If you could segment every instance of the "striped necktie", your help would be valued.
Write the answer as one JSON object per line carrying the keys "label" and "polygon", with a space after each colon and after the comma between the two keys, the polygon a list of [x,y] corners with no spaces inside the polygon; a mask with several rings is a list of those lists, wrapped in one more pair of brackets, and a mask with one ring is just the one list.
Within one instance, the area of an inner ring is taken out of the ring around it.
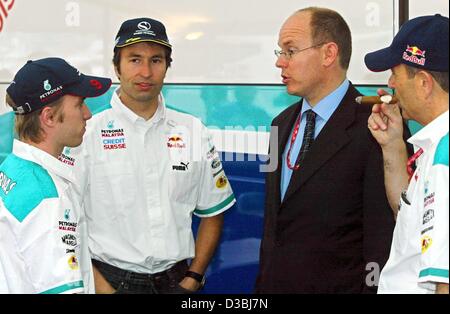
{"label": "striped necktie", "polygon": [[300,151],[296,164],[301,164],[303,161],[306,155],[311,148],[312,144],[314,140],[315,130],[315,122],[316,114],[313,110],[308,110],[304,113],[306,113],[306,124],[304,132],[304,135],[301,148]]}

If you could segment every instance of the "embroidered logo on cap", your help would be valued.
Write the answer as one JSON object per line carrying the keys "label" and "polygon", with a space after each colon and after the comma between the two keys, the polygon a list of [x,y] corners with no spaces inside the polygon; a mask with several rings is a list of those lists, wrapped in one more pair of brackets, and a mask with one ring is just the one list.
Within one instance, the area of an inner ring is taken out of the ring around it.
{"label": "embroidered logo on cap", "polygon": [[142,30],[149,30],[151,29],[151,25],[150,23],[146,21],[143,21],[138,24],[138,28]]}
{"label": "embroidered logo on cap", "polygon": [[90,85],[96,89],[97,90],[103,89],[101,88],[103,87],[102,84],[97,80],[94,79],[90,80]]}
{"label": "embroidered logo on cap", "polygon": [[43,84],[44,84],[44,89],[47,91],[51,90],[51,85],[49,84],[49,80],[45,80]]}
{"label": "embroidered logo on cap", "polygon": [[155,35],[154,31],[150,30],[151,29],[151,25],[149,22],[145,21],[142,21],[137,24],[137,28],[133,35],[134,36],[139,36],[146,35],[155,36]]}
{"label": "embroidered logo on cap", "polygon": [[423,66],[425,65],[426,60],[425,55],[426,51],[425,50],[421,50],[419,47],[415,46],[411,46],[407,45],[407,47],[404,53],[403,54],[403,59],[410,62]]}

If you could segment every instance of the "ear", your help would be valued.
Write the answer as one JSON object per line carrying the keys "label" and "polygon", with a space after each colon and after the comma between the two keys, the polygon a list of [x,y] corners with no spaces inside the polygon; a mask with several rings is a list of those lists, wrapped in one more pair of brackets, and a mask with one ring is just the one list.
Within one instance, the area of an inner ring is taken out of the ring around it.
{"label": "ear", "polygon": [[52,128],[57,124],[58,120],[56,115],[55,114],[54,110],[50,107],[44,107],[41,112],[40,117],[41,126],[48,128]]}
{"label": "ear", "polygon": [[328,42],[330,43],[327,43],[322,46],[323,58],[323,65],[327,67],[335,63],[338,58],[339,49],[336,43],[332,42]]}
{"label": "ear", "polygon": [[422,97],[427,98],[432,94],[433,88],[433,87],[435,83],[431,74],[425,71],[418,71],[414,77],[415,81],[415,87],[417,92],[421,94]]}

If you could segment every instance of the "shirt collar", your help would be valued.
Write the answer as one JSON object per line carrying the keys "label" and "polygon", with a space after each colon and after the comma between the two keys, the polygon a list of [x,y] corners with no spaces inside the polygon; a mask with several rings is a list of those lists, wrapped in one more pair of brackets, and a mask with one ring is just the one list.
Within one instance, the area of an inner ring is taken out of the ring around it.
{"label": "shirt collar", "polygon": [[321,100],[312,108],[310,104],[308,103],[306,99],[303,100],[302,115],[306,110],[311,109],[321,118],[327,122],[331,116],[339,105],[344,97],[348,89],[350,84],[348,80],[349,79],[345,79],[338,88],[337,88],[331,93]]}
{"label": "shirt collar", "polygon": [[153,117],[148,120],[147,121],[135,113],[124,104],[121,100],[119,96],[120,91],[120,87],[118,87],[113,94],[111,101],[111,107],[116,111],[134,124],[135,123],[142,122],[150,126],[157,123],[165,118],[166,113],[166,109],[165,100],[161,92],[158,97],[158,107]]}
{"label": "shirt collar", "polygon": [[448,110],[436,118],[431,122],[425,126],[414,135],[408,139],[408,142],[418,147],[425,149],[429,147],[434,143],[436,143],[444,136],[449,132],[449,112]]}
{"label": "shirt collar", "polygon": [[53,173],[73,183],[75,181],[72,170],[71,168],[60,161],[56,158],[44,151],[38,148],[18,140],[14,139],[13,146],[13,154],[20,158],[33,162],[41,166],[48,171]]}

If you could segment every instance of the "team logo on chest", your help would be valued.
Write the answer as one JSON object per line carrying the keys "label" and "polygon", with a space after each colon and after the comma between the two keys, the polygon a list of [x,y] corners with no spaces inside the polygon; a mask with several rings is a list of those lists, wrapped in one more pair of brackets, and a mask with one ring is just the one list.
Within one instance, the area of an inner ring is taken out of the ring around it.
{"label": "team logo on chest", "polygon": [[77,246],[78,242],[77,241],[77,237],[75,235],[69,234],[64,234],[61,238],[62,242],[67,245],[70,246],[74,247]]}
{"label": "team logo on chest", "polygon": [[429,188],[428,190],[428,185],[427,183],[425,189],[424,204],[424,208],[434,203],[435,201],[435,193],[433,192],[430,193]]}
{"label": "team logo on chest", "polygon": [[434,217],[434,210],[432,209],[430,209],[426,211],[425,212],[423,216],[423,220],[422,224],[424,225],[431,221]]}
{"label": "team logo on chest", "polygon": [[58,156],[58,158],[61,162],[70,166],[74,166],[75,162],[75,159],[72,157],[70,157],[70,148],[66,147],[62,153]]}
{"label": "team logo on chest", "polygon": [[59,230],[72,232],[76,232],[77,226],[77,222],[71,221],[71,212],[70,214],[71,209],[65,209],[64,214],[64,219],[59,221],[58,224],[58,226]]}
{"label": "team logo on chest", "polygon": [[189,170],[189,164],[191,163],[187,162],[180,162],[180,164],[178,165],[172,165],[172,170],[175,171],[182,171],[184,172]]}
{"label": "team logo on chest", "polygon": [[101,129],[101,138],[104,151],[105,150],[109,150],[126,149],[126,139],[123,128],[115,128],[114,124],[114,120],[110,120],[112,121],[108,121],[106,129]]}
{"label": "team logo on chest", "polygon": [[182,136],[180,135],[174,134],[176,135],[171,135],[168,137],[167,146],[169,148],[186,148],[186,145],[184,141]]}

